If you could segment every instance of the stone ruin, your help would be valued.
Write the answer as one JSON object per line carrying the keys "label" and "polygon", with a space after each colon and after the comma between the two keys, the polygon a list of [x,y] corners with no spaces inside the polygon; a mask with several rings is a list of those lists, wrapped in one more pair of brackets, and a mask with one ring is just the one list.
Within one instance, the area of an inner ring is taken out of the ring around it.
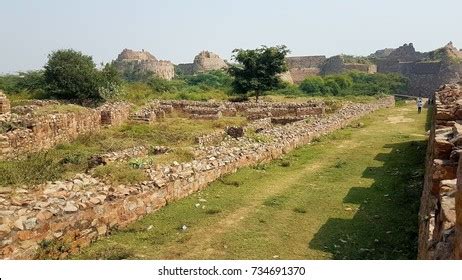
{"label": "stone ruin", "polygon": [[[394,105],[394,97],[388,97],[369,104],[347,104],[336,112],[332,114],[316,118],[309,122],[303,120],[290,123],[284,126],[273,126],[269,118],[257,120],[244,129],[252,129],[267,137],[269,141],[259,142],[244,136],[240,129],[231,130],[227,128],[225,138],[217,144],[196,146],[194,153],[196,157],[190,162],[148,165],[143,168],[149,180],[129,185],[115,185],[87,174],[78,174],[67,180],[49,182],[26,188],[0,188],[0,211],[1,215],[0,234],[0,258],[5,259],[33,259],[43,240],[55,244],[62,244],[58,258],[65,258],[114,230],[122,228],[145,215],[153,212],[174,201],[187,196],[206,187],[210,183],[224,175],[235,172],[239,168],[254,165],[272,160],[323,135],[346,126],[352,121],[373,111]],[[143,154],[147,151],[143,148],[136,148],[115,154],[102,155],[104,160],[113,161],[123,160],[133,155]],[[178,107],[187,105],[175,102],[169,105]]]}
{"label": "stone ruin", "polygon": [[443,84],[456,83],[462,78],[462,53],[453,46],[452,41],[442,48],[430,52],[422,53],[416,51],[412,43],[406,44],[396,49],[389,49],[378,51],[370,56],[376,60],[377,66],[378,73],[398,73],[408,78],[410,82],[410,88],[408,94],[415,96],[432,97],[433,93]]}
{"label": "stone ruin", "polygon": [[291,78],[294,83],[301,83],[305,78],[313,76],[322,75],[338,74],[347,71],[351,71],[353,70],[368,73],[373,73],[377,72],[377,68],[375,64],[355,63],[351,63],[345,62],[343,56],[339,55],[328,58],[325,56],[309,56],[287,57],[286,60]]}
{"label": "stone ruin", "polygon": [[48,149],[59,143],[67,142],[75,139],[80,135],[98,131],[105,126],[115,125],[119,125],[127,120],[129,116],[130,109],[133,105],[122,102],[107,104],[94,109],[82,107],[78,107],[78,110],[67,112],[60,112],[44,114],[38,113],[38,110],[43,107],[60,104],[56,101],[31,101],[30,104],[13,107],[10,113],[0,114],[0,159],[14,158],[24,154]]}
{"label": "stone ruin", "polygon": [[203,51],[195,56],[193,63],[180,64],[176,65],[182,74],[191,75],[195,74],[209,71],[214,70],[222,70],[228,68],[228,64],[216,54],[212,52],[207,51]]}
{"label": "stone ruin", "polygon": [[170,80],[174,78],[174,65],[169,61],[159,60],[154,56],[150,53],[144,50],[140,51],[135,51],[128,49],[124,49],[113,62],[118,71],[122,73],[141,73],[152,72],[156,76],[163,79]]}
{"label": "stone ruin", "polygon": [[433,121],[430,133],[426,162],[426,171],[419,215],[419,246],[418,259],[462,259],[462,159],[461,155],[462,149],[462,87],[458,84],[451,84],[442,86],[435,95],[435,108],[433,112]]}
{"label": "stone ruin", "polygon": [[9,113],[11,108],[10,107],[10,103],[6,95],[1,91],[0,92],[0,114],[4,114]]}

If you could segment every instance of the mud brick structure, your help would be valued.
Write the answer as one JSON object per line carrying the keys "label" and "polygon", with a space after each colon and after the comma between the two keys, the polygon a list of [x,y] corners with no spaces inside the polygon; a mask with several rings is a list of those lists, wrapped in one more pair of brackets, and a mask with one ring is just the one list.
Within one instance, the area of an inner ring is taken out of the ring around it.
{"label": "mud brick structure", "polygon": [[433,113],[433,120],[427,152],[425,181],[421,201],[421,206],[419,214],[419,249],[418,258],[423,259],[462,259],[462,182],[462,158],[460,154],[462,150],[462,97],[461,84],[451,84],[442,86],[435,95],[436,103]]}

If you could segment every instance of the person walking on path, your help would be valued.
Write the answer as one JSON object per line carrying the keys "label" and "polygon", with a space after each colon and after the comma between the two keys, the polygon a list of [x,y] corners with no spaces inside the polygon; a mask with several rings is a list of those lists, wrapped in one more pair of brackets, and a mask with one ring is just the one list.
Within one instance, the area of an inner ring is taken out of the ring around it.
{"label": "person walking on path", "polygon": [[418,97],[417,102],[418,113],[420,114],[422,109],[423,103],[422,97]]}

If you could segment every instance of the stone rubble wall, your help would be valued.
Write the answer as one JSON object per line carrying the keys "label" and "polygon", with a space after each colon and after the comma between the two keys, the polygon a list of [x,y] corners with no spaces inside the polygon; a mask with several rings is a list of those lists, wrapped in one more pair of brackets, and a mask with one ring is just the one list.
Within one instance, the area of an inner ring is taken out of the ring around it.
{"label": "stone rubble wall", "polygon": [[419,216],[419,246],[418,259],[462,259],[462,250],[460,246],[462,239],[462,217],[461,190],[462,167],[460,153],[462,149],[462,95],[461,86],[457,84],[443,85],[435,95],[435,105],[433,113],[433,124],[430,132],[426,163],[426,172]]}
{"label": "stone rubble wall", "polygon": [[21,106],[20,112],[26,112],[25,116],[14,113],[3,114],[0,118],[0,124],[3,126],[12,126],[11,130],[9,130],[0,134],[0,159],[4,159],[13,158],[27,153],[40,151],[48,149],[60,143],[68,142],[75,139],[80,135],[99,131],[103,126],[112,125],[118,125],[127,120],[131,105],[122,102],[111,104],[106,104],[99,108],[93,109],[82,107],[76,112],[54,113],[43,115],[33,113],[35,109],[43,105],[31,105]]}
{"label": "stone rubble wall", "polygon": [[106,104],[100,107],[99,110],[101,113],[101,125],[116,126],[120,125],[125,122],[126,122],[129,117],[132,106],[133,105],[128,103],[122,102],[119,102],[111,104]]}
{"label": "stone rubble wall", "polygon": [[26,189],[18,188],[14,189],[0,188],[0,257],[4,259],[29,259],[34,257],[42,241],[46,240],[48,244],[62,244],[60,258],[65,258],[70,253],[75,253],[95,240],[110,233],[114,229],[125,227],[130,223],[174,201],[187,196],[201,189],[222,176],[235,172],[239,168],[272,160],[321,136],[348,125],[351,121],[378,109],[395,105],[393,97],[388,97],[369,104],[356,104],[350,103],[333,114],[315,118],[310,123],[304,120],[281,126],[264,126],[270,119],[258,120],[256,126],[261,134],[266,136],[271,141],[259,142],[246,137],[229,138],[218,145],[196,147],[198,154],[203,153],[191,162],[149,166],[144,170],[151,180],[131,185],[114,185],[84,174],[78,175],[72,180],[50,182]]}
{"label": "stone rubble wall", "polygon": [[154,56],[148,52],[144,50],[140,51],[135,51],[128,49],[124,49],[113,62],[118,71],[122,73],[128,72],[129,73],[134,72],[143,73],[152,72],[156,76],[163,79],[169,80],[173,79],[175,74],[173,62],[163,60],[159,60]]}
{"label": "stone rubble wall", "polygon": [[4,95],[2,91],[0,91],[0,114],[10,113],[10,103],[8,99],[5,94]]}
{"label": "stone rubble wall", "polygon": [[195,56],[193,63],[178,64],[177,66],[181,73],[187,75],[192,75],[204,72],[215,70],[226,70],[228,67],[227,63],[216,54],[212,52],[207,51],[203,51]]}

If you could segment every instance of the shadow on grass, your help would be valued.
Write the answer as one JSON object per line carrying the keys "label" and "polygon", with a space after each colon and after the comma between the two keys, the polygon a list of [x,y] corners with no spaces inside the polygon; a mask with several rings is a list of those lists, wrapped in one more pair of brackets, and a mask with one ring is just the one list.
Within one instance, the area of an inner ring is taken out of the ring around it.
{"label": "shadow on grass", "polygon": [[363,178],[373,178],[374,182],[371,187],[352,187],[344,200],[346,212],[356,211],[352,219],[331,218],[319,230],[309,244],[310,248],[330,253],[333,259],[415,259],[417,252],[418,225],[417,221],[424,171],[424,162],[426,141],[410,141],[384,146],[393,150],[387,154],[378,154],[375,159],[384,163],[382,167],[370,167],[363,171]]}

